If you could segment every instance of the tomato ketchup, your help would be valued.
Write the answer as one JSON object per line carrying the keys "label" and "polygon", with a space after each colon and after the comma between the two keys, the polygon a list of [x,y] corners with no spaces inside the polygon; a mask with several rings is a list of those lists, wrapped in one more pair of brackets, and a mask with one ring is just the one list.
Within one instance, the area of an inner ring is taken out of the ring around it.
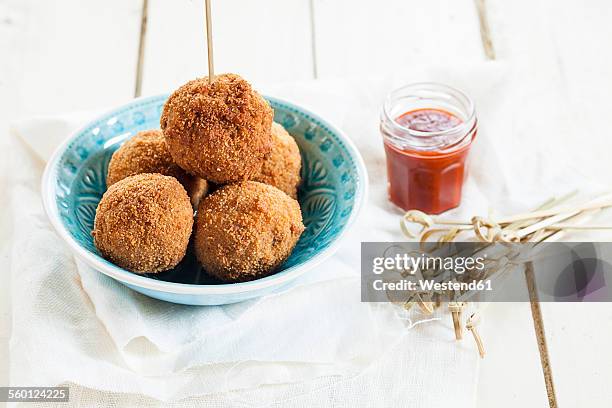
{"label": "tomato ketchup", "polygon": [[381,131],[383,135],[387,166],[389,199],[394,204],[404,210],[416,209],[431,214],[438,214],[456,207],[460,204],[463,183],[466,175],[466,162],[471,144],[477,134],[477,122],[473,104],[469,98],[459,91],[441,84],[425,83],[406,86],[392,93],[385,103],[381,121]]}

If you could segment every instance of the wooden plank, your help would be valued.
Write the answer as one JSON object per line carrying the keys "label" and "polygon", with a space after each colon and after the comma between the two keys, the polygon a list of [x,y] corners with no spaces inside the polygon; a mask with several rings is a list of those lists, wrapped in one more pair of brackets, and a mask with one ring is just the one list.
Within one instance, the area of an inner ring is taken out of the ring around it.
{"label": "wooden plank", "polygon": [[[257,83],[291,81],[313,78],[313,70],[308,0],[270,0],[255,2],[236,0],[219,0],[212,3],[215,73],[237,72],[258,87]],[[143,94],[153,94],[171,91],[187,81],[207,74],[204,12],[204,0],[185,1],[149,0],[149,7],[143,79]]]}
{"label": "wooden plank", "polygon": [[[8,147],[7,133],[8,129],[8,117],[14,113],[9,97],[9,85],[15,79],[11,75],[16,62],[11,58],[3,58],[0,68],[0,111],[4,113],[0,115],[0,197],[7,197]],[[11,311],[10,296],[11,278],[9,269],[4,267],[0,269],[0,278],[2,282],[0,286],[0,386],[5,386],[9,384],[9,354],[8,347],[11,329]],[[0,55],[14,55],[14,45],[18,31],[15,27],[21,18],[20,14],[11,8],[4,2],[0,2]],[[1,211],[0,216],[0,265],[8,265],[8,249],[11,221],[6,211]]]}
{"label": "wooden plank", "polygon": [[602,119],[610,117],[610,93],[612,89],[612,49],[609,45],[609,40],[612,36],[612,3],[606,0],[574,1],[565,1],[562,6],[552,0],[544,0],[543,10],[555,10],[554,17],[546,17],[550,42],[555,64],[550,68],[559,72],[560,79],[561,104],[565,105],[566,124],[568,128],[568,146],[574,147],[580,142],[580,149],[572,148],[573,165],[580,173],[609,186],[612,182],[612,174],[609,163],[610,151],[610,137],[607,131],[602,131]]}
{"label": "wooden plank", "polygon": [[612,310],[608,303],[544,303],[542,308],[546,321],[546,330],[559,406],[590,407],[608,407],[612,398],[612,390],[609,385],[612,377],[612,353],[609,346],[612,335]]}
{"label": "wooden plank", "polygon": [[531,318],[530,305],[526,303],[492,303],[487,307],[483,323],[482,334],[487,354],[481,363],[477,397],[477,406],[482,408],[493,407],[499,408],[534,407],[547,407],[547,396],[545,390],[545,385],[540,366],[538,350]]}
{"label": "wooden plank", "polygon": [[[499,56],[512,62],[518,91],[523,92],[525,104],[517,108],[516,117],[539,115],[540,128],[530,130],[531,135],[536,134],[543,153],[546,146],[566,146],[566,155],[555,154],[560,163],[587,179],[609,187],[612,177],[609,168],[610,142],[608,132],[602,130],[609,115],[609,92],[612,87],[612,49],[606,45],[606,38],[612,37],[612,4],[605,0],[555,2],[551,0],[520,0],[509,2],[502,0],[488,0],[493,40]],[[553,376],[559,406],[580,406],[599,407],[608,406],[612,398],[612,389],[609,384],[612,373],[612,351],[607,345],[612,335],[612,312],[608,304],[544,303],[542,308]],[[610,234],[576,236],[572,233],[567,239],[610,240]],[[560,131],[550,131],[553,122]],[[597,217],[598,222],[605,223],[605,219]]]}
{"label": "wooden plank", "polygon": [[[85,2],[77,0],[48,1],[40,0],[1,0],[0,5],[0,53],[3,57],[0,66],[0,148],[4,154],[9,154],[9,121],[36,114],[51,114],[71,110],[80,110],[125,102],[133,94],[141,0],[110,0],[103,2]],[[10,279],[8,268],[1,268],[0,275],[2,282],[0,286],[0,385],[8,384],[9,339],[11,326]],[[0,231],[6,231],[6,226],[13,221],[7,218],[4,211],[0,216]],[[7,198],[6,183],[0,182],[0,196]],[[4,245],[11,237],[0,237],[0,248],[8,250],[8,246]],[[7,264],[6,253],[0,252],[0,263]],[[2,165],[8,162],[5,157],[1,157]],[[9,174],[8,170],[1,169],[3,174]]]}
{"label": "wooden plank", "polygon": [[14,16],[11,24],[18,33],[18,50],[9,59],[15,78],[10,84],[9,95],[20,115],[47,114],[70,110],[80,110],[119,103],[131,97],[134,89],[141,0],[111,0],[100,3],[85,2],[77,0],[47,1],[43,0],[5,0],[3,4]]}
{"label": "wooden plank", "polygon": [[472,61],[485,59],[481,43],[477,16],[473,0],[398,0],[379,2],[364,0],[314,0],[315,37],[319,78],[354,76],[378,76],[401,73],[415,64],[451,66],[459,61]]}
{"label": "wooden plank", "polygon": [[[612,374],[612,352],[608,345],[612,336],[612,310],[609,303],[543,303],[541,308],[544,319],[551,363],[559,406],[574,406],[607,407],[612,399],[612,389],[609,385]],[[579,242],[607,242],[612,241],[610,232],[601,231],[599,232],[581,232],[567,235],[568,240]],[[594,216],[590,223],[608,225],[612,223],[612,214],[607,211]]]}
{"label": "wooden plank", "polygon": [[[551,143],[557,146],[565,145],[569,155],[560,159],[578,174],[609,185],[612,179],[608,164],[609,138],[606,132],[602,132],[602,119],[609,115],[609,92],[612,87],[612,77],[609,73],[612,66],[612,49],[606,46],[605,39],[612,37],[612,27],[609,23],[612,18],[612,4],[605,0],[593,0],[588,2],[568,1],[561,4],[552,0],[519,0],[511,2],[500,0],[487,0],[493,39],[500,58],[511,62],[518,90],[524,94],[523,105],[516,115],[540,115],[539,126],[530,130],[537,135],[542,148]],[[560,131],[551,132],[550,121],[554,121]]]}

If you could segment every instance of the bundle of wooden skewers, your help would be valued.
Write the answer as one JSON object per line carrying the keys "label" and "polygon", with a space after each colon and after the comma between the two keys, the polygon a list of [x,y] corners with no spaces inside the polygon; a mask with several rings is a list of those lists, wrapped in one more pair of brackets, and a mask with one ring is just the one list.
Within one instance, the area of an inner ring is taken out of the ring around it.
{"label": "bundle of wooden skewers", "polygon": [[[590,225],[582,225],[599,211],[612,206],[612,194],[605,194],[579,204],[568,204],[575,201],[575,192],[562,197],[550,199],[532,211],[511,216],[498,217],[490,216],[474,216],[468,221],[447,220],[441,217],[434,217],[417,210],[408,211],[400,221],[401,228],[406,237],[412,240],[417,239],[422,243],[422,247],[429,245],[428,251],[437,244],[453,242],[510,243],[533,243],[550,242],[560,240],[567,232],[575,230],[612,230],[612,226]],[[456,339],[462,339],[463,327],[471,332],[476,343],[481,357],[485,355],[484,346],[477,329],[484,308],[474,309],[464,323],[463,313],[468,304],[465,298],[459,297],[455,301],[445,302],[452,317]],[[434,292],[433,296],[422,296],[418,294],[403,305],[407,309],[416,304],[425,314],[431,314],[443,304]],[[532,263],[526,263],[525,275],[533,312],[534,303],[538,304]],[[534,322],[537,330],[538,323],[534,314]]]}

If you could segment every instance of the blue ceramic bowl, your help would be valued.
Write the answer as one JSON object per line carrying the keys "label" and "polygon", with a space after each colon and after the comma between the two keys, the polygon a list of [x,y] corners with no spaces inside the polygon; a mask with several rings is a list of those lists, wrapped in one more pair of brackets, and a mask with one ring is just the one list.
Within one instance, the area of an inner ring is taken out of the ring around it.
{"label": "blue ceramic bowl", "polygon": [[160,115],[167,95],[138,99],[95,120],[75,133],[58,148],[47,165],[42,182],[42,195],[47,214],[57,232],[68,244],[76,256],[90,266],[143,294],[170,302],[193,305],[214,305],[234,303],[282,290],[290,286],[295,279],[333,254],[347,229],[354,221],[365,199],[367,184],[366,170],[359,152],[344,134],[314,114],[290,103],[273,98],[267,98],[275,112],[274,120],[283,125],[298,143],[302,156],[302,185],[299,192],[299,200],[306,228],[289,259],[273,275],[250,282],[227,284],[215,281],[202,271],[191,252],[174,270],[158,274],[138,275],[125,270],[103,258],[94,246],[91,234],[98,203],[106,189],[107,166],[113,152],[127,139],[141,130],[158,128]]}

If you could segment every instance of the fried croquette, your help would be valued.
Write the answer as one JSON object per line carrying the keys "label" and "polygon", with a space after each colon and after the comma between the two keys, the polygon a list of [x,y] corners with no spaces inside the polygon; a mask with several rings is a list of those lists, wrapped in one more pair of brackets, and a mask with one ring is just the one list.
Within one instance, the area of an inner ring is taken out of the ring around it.
{"label": "fried croquette", "polygon": [[271,152],[265,159],[260,172],[253,180],[277,187],[293,198],[297,198],[297,189],[300,182],[301,157],[299,149],[293,137],[279,124],[273,122],[271,131],[272,135],[272,148]]}
{"label": "fried croquette", "polygon": [[112,184],[103,196],[97,208],[93,232],[94,244],[103,256],[121,267],[137,273],[153,273],[168,270],[177,265],[185,255],[193,225],[193,210],[188,196],[184,188],[174,177],[148,173],[131,176]]}
{"label": "fried croquette", "polygon": [[107,187],[129,176],[144,173],[157,173],[174,177],[183,185],[191,199],[192,205],[196,208],[201,198],[205,196],[208,189],[206,180],[189,174],[175,164],[169,151],[161,130],[146,130],[138,133],[126,142],[113,154],[109,164],[107,178]]}
{"label": "fried croquette", "polygon": [[288,258],[304,229],[300,207],[297,201],[275,187],[254,181],[247,181],[234,184],[226,185],[208,196],[201,202],[197,213],[194,245],[196,256],[207,272],[225,282],[234,282],[249,281],[269,275]]}
{"label": "fried croquette", "polygon": [[223,74],[216,77],[211,85],[207,78],[195,79],[182,86],[171,95],[164,106],[160,124],[171,154],[175,162],[182,168],[190,173],[219,184],[223,184],[250,179],[259,172],[266,155],[270,152],[272,145],[272,138],[270,133],[273,111],[266,101],[253,89],[250,84],[239,76],[234,74]]}

